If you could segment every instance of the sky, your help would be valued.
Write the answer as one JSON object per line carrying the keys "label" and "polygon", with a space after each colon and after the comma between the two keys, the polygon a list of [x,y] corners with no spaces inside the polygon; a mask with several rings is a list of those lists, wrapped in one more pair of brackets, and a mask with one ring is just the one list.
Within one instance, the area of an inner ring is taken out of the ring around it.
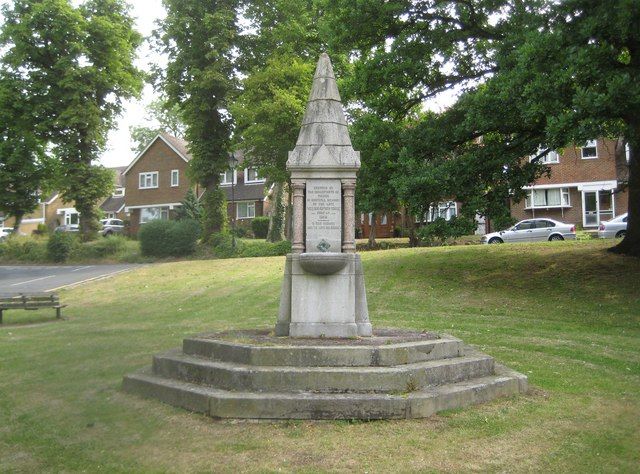
{"label": "sky", "polygon": [[[127,101],[124,103],[123,112],[116,122],[118,127],[109,133],[107,147],[100,160],[104,166],[111,167],[128,165],[136,156],[131,149],[132,144],[130,139],[129,126],[145,125],[145,106],[151,102],[157,95],[151,86],[146,84],[140,99]],[[157,20],[164,17],[164,10],[161,0],[130,0],[131,12],[136,21],[136,28],[145,38],[150,36]],[[136,65],[147,72],[151,63],[165,63],[165,59],[153,51],[146,40],[139,50]]]}

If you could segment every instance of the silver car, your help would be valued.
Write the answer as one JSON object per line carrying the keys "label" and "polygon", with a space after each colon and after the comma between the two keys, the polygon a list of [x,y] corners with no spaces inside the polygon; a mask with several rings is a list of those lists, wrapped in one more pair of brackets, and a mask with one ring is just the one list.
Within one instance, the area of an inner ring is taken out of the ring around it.
{"label": "silver car", "polygon": [[627,225],[627,212],[610,220],[601,222],[598,232],[598,238],[622,238],[626,235]]}
{"label": "silver car", "polygon": [[574,224],[568,224],[547,218],[535,218],[521,221],[509,229],[484,235],[481,239],[482,243],[489,244],[524,242],[547,241],[559,241],[568,239],[572,240],[576,240],[576,229]]}
{"label": "silver car", "polygon": [[119,219],[101,219],[102,228],[101,233],[104,237],[115,234],[122,234],[124,231],[124,222]]}

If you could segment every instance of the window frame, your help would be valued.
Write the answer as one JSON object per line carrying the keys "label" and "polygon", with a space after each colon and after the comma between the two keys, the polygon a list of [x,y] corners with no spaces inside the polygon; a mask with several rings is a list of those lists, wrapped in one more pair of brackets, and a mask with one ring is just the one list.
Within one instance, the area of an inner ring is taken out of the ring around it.
{"label": "window frame", "polygon": [[[525,197],[525,209],[531,210],[532,209],[569,208],[571,207],[571,203],[569,187],[561,187],[559,188],[553,188],[531,189],[527,190],[527,193]],[[560,204],[556,205],[549,205],[548,194],[549,191],[554,191],[559,189],[560,197]],[[535,204],[535,194],[539,193],[544,191],[544,204]]]}
{"label": "window frame", "polygon": [[[255,201],[237,201],[236,204],[236,218],[237,220],[248,219],[252,219],[256,217],[256,205]],[[240,209],[240,205],[246,206],[247,211],[246,216],[240,216],[239,209]],[[248,212],[251,207],[253,210],[253,215],[251,216],[249,212]]]}
{"label": "window frame", "polygon": [[[154,220],[169,220],[169,208],[165,206],[150,206],[148,207],[140,208],[140,214],[139,223],[144,224]],[[159,209],[159,217],[145,220],[143,220],[144,211],[149,209]]]}
{"label": "window frame", "polygon": [[[580,147],[580,151],[581,159],[586,160],[594,159],[598,159],[597,140],[587,140],[585,146]],[[584,150],[590,148],[596,149],[595,150],[595,156],[585,156],[584,154]]]}
{"label": "window frame", "polygon": [[[257,169],[253,167],[248,167],[244,169],[244,183],[247,184],[263,183],[267,180],[266,179],[259,176]],[[249,180],[249,170],[253,170],[255,172],[257,179],[251,180]]]}
{"label": "window frame", "polygon": [[[150,172],[143,172],[139,173],[139,189],[157,189],[159,182],[159,171],[152,171]],[[148,177],[151,181],[151,185],[149,186],[146,185]],[[153,185],[154,179],[155,177],[155,185]],[[144,180],[144,186],[143,183],[143,178]]]}
{"label": "window frame", "polygon": [[[179,185],[179,169],[172,169],[170,175],[170,186],[173,187],[178,187]],[[174,181],[174,175],[175,177],[175,184]]]}
{"label": "window frame", "polygon": [[[220,173],[221,178],[220,181],[220,186],[229,186],[237,184],[237,171],[235,170],[227,170],[223,173]],[[232,177],[232,181],[226,181],[226,176],[229,171],[233,173]]]}
{"label": "window frame", "polygon": [[[538,163],[545,164],[560,164],[560,153],[556,150],[550,150],[540,157]],[[529,160],[530,162],[544,150],[540,147],[535,155],[530,155]],[[555,156],[555,160],[553,161],[546,159],[551,156]]]}

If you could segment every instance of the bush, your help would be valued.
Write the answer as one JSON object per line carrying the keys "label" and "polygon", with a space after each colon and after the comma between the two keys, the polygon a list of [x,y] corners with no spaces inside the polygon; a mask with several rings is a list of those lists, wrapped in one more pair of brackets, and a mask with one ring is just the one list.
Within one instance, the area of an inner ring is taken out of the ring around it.
{"label": "bush", "polygon": [[87,259],[99,259],[115,255],[124,251],[126,248],[127,239],[125,237],[118,235],[111,235],[109,236],[95,241],[84,243],[82,244],[75,249],[71,257],[78,260]]}
{"label": "bush", "polygon": [[5,262],[17,261],[24,262],[43,262],[47,261],[47,248],[45,242],[39,239],[35,239],[31,237],[26,237],[14,235],[0,243],[0,259]]}
{"label": "bush", "polygon": [[174,257],[190,255],[195,251],[196,243],[200,234],[200,225],[195,221],[189,219],[177,221],[155,220],[142,225],[138,235],[142,254],[146,256],[163,257],[175,256]]}
{"label": "bush", "polygon": [[33,230],[32,234],[35,235],[46,235],[49,233],[49,229],[47,225],[42,223],[41,223],[37,225],[37,229]]}
{"label": "bush", "polygon": [[454,216],[448,221],[440,217],[420,228],[418,231],[419,238],[428,245],[432,245],[435,240],[439,240],[440,244],[444,244],[445,241],[450,238],[456,238],[465,235],[472,234],[477,225],[474,220],[463,216]]}
{"label": "bush", "polygon": [[243,249],[245,243],[236,238],[235,242],[235,249],[234,246],[233,236],[227,232],[222,233],[216,233],[212,235],[210,240],[212,245],[215,256],[219,258],[230,258],[238,255]]}
{"label": "bush", "polygon": [[269,217],[265,216],[258,216],[253,219],[251,223],[252,228],[255,238],[260,239],[266,239],[268,233],[269,225]]}
{"label": "bush", "polygon": [[54,232],[50,237],[47,243],[47,253],[49,260],[56,262],[63,262],[67,260],[73,249],[77,244],[77,240],[75,236],[70,233],[64,232]]}

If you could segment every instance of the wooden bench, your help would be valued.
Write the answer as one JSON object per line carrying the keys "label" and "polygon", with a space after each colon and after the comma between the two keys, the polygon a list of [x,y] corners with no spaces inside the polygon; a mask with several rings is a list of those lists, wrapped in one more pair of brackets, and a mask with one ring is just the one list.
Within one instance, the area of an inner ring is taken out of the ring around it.
{"label": "wooden bench", "polygon": [[62,319],[61,309],[67,306],[65,305],[61,305],[57,294],[47,293],[31,293],[29,294],[22,294],[6,296],[0,295],[0,324],[2,324],[3,310],[15,309],[36,310],[43,308],[52,308],[56,309],[56,319]]}

